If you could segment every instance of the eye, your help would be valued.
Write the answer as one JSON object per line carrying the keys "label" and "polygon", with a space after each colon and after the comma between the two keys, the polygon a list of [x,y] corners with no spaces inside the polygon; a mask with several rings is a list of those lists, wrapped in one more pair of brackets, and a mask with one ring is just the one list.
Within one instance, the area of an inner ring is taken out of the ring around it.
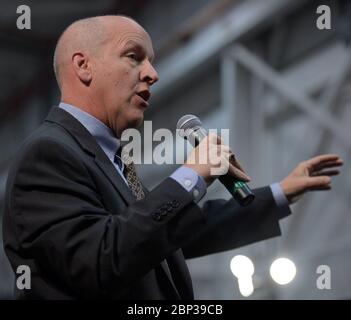
{"label": "eye", "polygon": [[139,61],[139,58],[136,53],[129,53],[127,56],[131,59],[135,61]]}

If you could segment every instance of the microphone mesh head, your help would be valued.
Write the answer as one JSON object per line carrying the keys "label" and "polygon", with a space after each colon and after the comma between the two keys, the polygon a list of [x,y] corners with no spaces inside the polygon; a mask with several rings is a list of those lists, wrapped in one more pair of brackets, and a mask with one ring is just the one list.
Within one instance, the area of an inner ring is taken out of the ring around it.
{"label": "microphone mesh head", "polygon": [[185,130],[192,129],[195,127],[202,127],[202,123],[198,117],[194,115],[188,114],[189,115],[185,115],[180,118],[177,123],[177,129],[181,129]]}

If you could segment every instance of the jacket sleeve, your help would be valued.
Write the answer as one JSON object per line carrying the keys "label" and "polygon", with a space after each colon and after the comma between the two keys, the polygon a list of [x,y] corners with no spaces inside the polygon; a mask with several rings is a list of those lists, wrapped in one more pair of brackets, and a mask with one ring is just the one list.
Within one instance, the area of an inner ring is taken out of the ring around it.
{"label": "jacket sleeve", "polygon": [[31,144],[21,158],[13,175],[9,179],[8,189],[9,218],[14,228],[21,255],[34,259],[41,270],[75,292],[78,296],[89,297],[106,294],[112,290],[123,295],[132,282],[152,269],[174,251],[183,246],[192,235],[194,230],[205,223],[205,216],[189,194],[173,179],[168,178],[147,195],[143,200],[135,202],[120,212],[108,212],[101,203],[100,196],[86,166],[73,149],[59,142],[46,138]]}
{"label": "jacket sleeve", "polygon": [[278,207],[275,202],[270,187],[265,187],[253,190],[256,196],[255,200],[249,206],[245,207],[240,206],[234,199],[227,200],[213,200],[205,202],[203,209],[204,213],[207,217],[206,224],[197,228],[193,238],[182,248],[185,258],[194,258],[214,253],[230,250],[269,238],[281,235],[279,223],[279,218],[284,217],[290,214],[289,206]]}

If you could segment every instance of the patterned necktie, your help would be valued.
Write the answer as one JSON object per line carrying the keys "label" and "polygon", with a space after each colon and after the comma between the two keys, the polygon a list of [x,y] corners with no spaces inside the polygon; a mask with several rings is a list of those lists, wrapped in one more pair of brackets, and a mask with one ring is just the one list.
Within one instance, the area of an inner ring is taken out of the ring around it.
{"label": "patterned necktie", "polygon": [[145,196],[145,195],[141,182],[138,177],[136,173],[135,167],[133,162],[132,162],[128,164],[122,163],[121,156],[121,148],[120,147],[115,156],[115,162],[119,167],[123,173],[133,194],[136,198],[138,200],[142,200]]}
{"label": "patterned necktie", "polygon": [[[114,161],[119,167],[123,173],[133,194],[136,198],[138,200],[142,200],[145,196],[145,194],[141,183],[136,173],[135,167],[133,162],[129,163],[131,164],[126,164],[122,162],[121,155],[121,148],[122,150],[121,146],[116,152]],[[160,267],[161,265],[164,267],[165,271],[172,281],[174,281],[172,276],[166,259],[165,259],[161,262]]]}

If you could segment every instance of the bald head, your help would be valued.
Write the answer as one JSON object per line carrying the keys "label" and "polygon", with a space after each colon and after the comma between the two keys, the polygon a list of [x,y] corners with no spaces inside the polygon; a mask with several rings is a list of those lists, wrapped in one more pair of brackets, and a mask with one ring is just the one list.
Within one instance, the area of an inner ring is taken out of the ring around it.
{"label": "bald head", "polygon": [[101,16],[80,20],[73,23],[64,31],[57,44],[54,56],[54,67],[58,83],[61,90],[61,102],[70,104],[97,118],[115,132],[116,136],[120,137],[123,130],[140,126],[143,120],[144,111],[147,107],[150,96],[150,88],[158,79],[158,75],[153,66],[154,52],[150,36],[136,21],[124,16]]}
{"label": "bald head", "polygon": [[135,21],[128,17],[119,15],[114,16],[100,16],[87,18],[79,20],[73,23],[68,27],[67,27],[58,40],[54,53],[53,65],[55,74],[59,87],[62,88],[62,84],[65,79],[67,70],[67,66],[71,63],[72,55],[76,52],[80,51],[95,56],[99,54],[104,44],[108,42],[116,31],[116,28],[111,28],[111,26],[117,26],[124,23],[130,23],[138,25]]}

